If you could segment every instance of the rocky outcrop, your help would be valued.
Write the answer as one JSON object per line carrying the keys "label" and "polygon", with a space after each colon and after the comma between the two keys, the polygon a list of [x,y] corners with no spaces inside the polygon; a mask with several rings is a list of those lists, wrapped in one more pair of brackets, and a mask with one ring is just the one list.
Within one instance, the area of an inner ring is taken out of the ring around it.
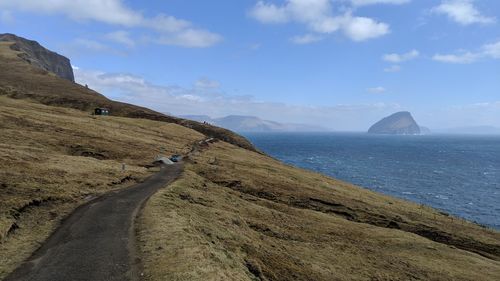
{"label": "rocky outcrop", "polygon": [[74,82],[74,76],[70,61],[68,58],[46,49],[37,42],[20,37],[13,34],[0,34],[0,41],[7,42],[15,42],[10,48],[16,51],[21,52],[18,56],[32,65],[51,72],[64,79]]}
{"label": "rocky outcrop", "polygon": [[417,123],[412,116],[410,112],[399,112],[392,115],[381,120],[372,126],[368,131],[368,133],[373,134],[381,134],[404,135],[417,135],[421,133],[420,127]]}

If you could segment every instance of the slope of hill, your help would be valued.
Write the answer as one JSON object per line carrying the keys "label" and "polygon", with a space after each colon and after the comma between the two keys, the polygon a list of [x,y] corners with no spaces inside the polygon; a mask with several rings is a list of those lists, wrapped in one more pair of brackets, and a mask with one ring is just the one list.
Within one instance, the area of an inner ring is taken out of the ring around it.
{"label": "slope of hill", "polygon": [[143,257],[145,280],[495,280],[500,274],[500,234],[445,214],[431,208],[386,196],[317,174],[285,165],[266,156],[241,149],[219,141],[191,159],[183,176],[172,188],[160,191],[147,204],[139,223],[139,247]]}
{"label": "slope of hill", "polygon": [[410,112],[398,112],[381,120],[368,129],[368,133],[373,134],[385,134],[408,135],[417,135],[421,133],[421,129],[412,116]]}
{"label": "slope of hill", "polygon": [[[85,112],[68,108],[47,106],[24,100],[18,100],[0,96],[0,280],[20,262],[29,256],[45,239],[64,216],[78,205],[100,194],[132,184],[152,173],[143,166],[151,163],[155,156],[162,152],[168,154],[189,152],[191,144],[204,138],[200,133],[176,124],[148,120],[117,117],[94,118]],[[126,170],[122,172],[122,163],[126,163]]]}
{"label": "slope of hill", "polygon": [[[152,280],[496,280],[500,273],[500,233],[479,226],[419,205],[376,193],[314,173],[285,165],[244,145],[244,139],[231,132],[231,136],[202,147],[188,158],[184,174],[171,188],[162,190],[147,203],[137,223],[137,251],[141,256],[145,279]],[[186,153],[193,144],[213,134],[214,127],[207,127],[208,134],[200,134],[202,124],[166,116],[142,108],[110,101],[96,93],[25,63],[6,44],[0,46],[0,90],[0,230],[2,234],[0,246],[0,279],[29,255],[49,234],[65,215],[78,205],[92,197],[139,180],[151,173],[143,167],[164,148],[167,153]],[[92,117],[87,111],[97,105],[111,107],[116,113],[127,117]],[[127,163],[127,171],[121,172],[122,163]]]}

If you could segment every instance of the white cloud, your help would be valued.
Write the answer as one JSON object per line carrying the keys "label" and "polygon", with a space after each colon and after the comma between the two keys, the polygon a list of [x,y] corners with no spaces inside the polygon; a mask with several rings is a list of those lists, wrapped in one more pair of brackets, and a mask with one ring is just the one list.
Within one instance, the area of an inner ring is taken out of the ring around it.
{"label": "white cloud", "polygon": [[[163,42],[169,42],[168,44],[179,46],[196,47],[208,47],[214,45],[220,41],[221,36],[203,29],[195,28],[191,22],[166,15],[160,14],[154,17],[146,17],[141,13],[130,8],[125,5],[122,0],[49,0],[45,1],[33,0],[2,0],[0,3],[0,8],[4,8],[21,11],[42,14],[61,14],[71,19],[78,21],[94,21],[112,25],[117,25],[129,28],[144,28],[158,32],[160,32]],[[130,41],[122,36],[121,39],[125,44],[130,44]]]}
{"label": "white cloud", "polygon": [[433,56],[433,60],[446,63],[464,64],[468,64],[476,62],[480,60],[488,58],[495,59],[500,59],[500,40],[499,42],[483,45],[477,52],[464,51],[462,50],[454,54],[437,54]]}
{"label": "white cloud", "polygon": [[135,41],[130,37],[130,33],[126,31],[120,30],[118,31],[112,32],[105,35],[105,38],[109,40],[117,43],[122,44],[128,47],[134,47],[135,45]]}
{"label": "white cloud", "polygon": [[6,24],[10,24],[14,22],[14,18],[11,11],[5,10],[1,11],[0,12],[0,22]]}
{"label": "white cloud", "polygon": [[473,0],[444,0],[441,4],[433,8],[432,11],[433,13],[446,15],[450,19],[462,25],[468,25],[477,23],[480,24],[491,24],[496,22],[496,18],[484,16],[476,7]]}
{"label": "white cloud", "polygon": [[195,82],[195,88],[204,90],[206,89],[210,90],[217,89],[220,87],[220,83],[218,81],[207,79],[209,78],[201,78]]}
{"label": "white cloud", "polygon": [[433,56],[433,60],[441,62],[459,64],[469,64],[475,62],[481,58],[481,55],[477,53],[465,52],[463,52],[459,54],[437,54]]}
{"label": "white cloud", "polygon": [[295,36],[290,39],[293,43],[302,45],[304,44],[308,44],[320,41],[324,38],[323,37],[313,34],[304,34],[306,35]]}
{"label": "white cloud", "polygon": [[[127,52],[114,47],[106,42],[102,40],[98,39],[81,38],[77,38],[61,46],[61,52],[67,56],[75,59],[89,55],[105,55],[122,56],[126,56]],[[107,37],[105,35],[100,39],[104,39]]]}
{"label": "white cloud", "polygon": [[154,41],[160,44],[178,46],[194,48],[200,48],[209,47],[216,44],[222,40],[222,36],[207,31],[195,29],[188,29],[181,32],[160,37]]}
{"label": "white cloud", "polygon": [[500,101],[495,101],[493,102],[484,102],[476,103],[468,105],[467,105],[461,108],[487,108],[496,109],[500,109]]}
{"label": "white cloud", "polygon": [[415,50],[412,50],[407,53],[401,54],[394,53],[390,54],[386,54],[383,56],[383,60],[388,62],[395,63],[400,63],[418,58],[420,54],[419,51]]}
{"label": "white cloud", "polygon": [[166,32],[179,32],[187,29],[192,28],[192,24],[188,21],[176,18],[172,16],[168,16],[163,14],[160,14],[153,18],[143,20],[142,25],[159,31]]}
{"label": "white cloud", "polygon": [[374,38],[380,37],[390,32],[389,25],[384,23],[378,22],[370,18],[362,17],[353,17],[349,14],[344,16],[344,20],[343,29],[344,33],[350,38],[355,41],[363,41]]}
{"label": "white cloud", "polygon": [[252,17],[263,23],[284,23],[288,21],[289,17],[287,11],[283,7],[279,7],[273,4],[269,4],[262,1],[259,1],[255,6],[249,13]]}
{"label": "white cloud", "polygon": [[392,66],[385,68],[384,67],[384,72],[388,72],[392,73],[399,72],[401,71],[401,67],[398,65],[392,65]]}
{"label": "white cloud", "polygon": [[491,57],[496,59],[500,59],[500,40],[499,42],[490,44],[487,44],[482,47],[482,50],[483,54]]}
{"label": "white cloud", "polygon": [[378,4],[394,4],[398,5],[410,3],[412,1],[410,0],[350,0],[354,6],[364,6]]}
{"label": "white cloud", "polygon": [[[383,36],[389,33],[390,29],[388,24],[380,22],[372,18],[353,16],[351,11],[349,10],[339,15],[334,15],[331,0],[286,0],[284,4],[280,5],[260,1],[250,10],[249,15],[258,21],[265,24],[281,24],[289,22],[295,22],[303,24],[312,32],[322,34],[330,34],[341,30],[347,37],[354,41],[362,41]],[[291,40],[298,42],[307,40]]]}
{"label": "white cloud", "polygon": [[74,20],[92,20],[112,24],[117,24],[127,26],[135,26],[140,25],[143,20],[142,15],[126,7],[118,0],[75,0],[71,1],[61,0],[52,0],[48,1],[28,0],[19,1],[13,0],[4,0],[0,2],[0,7],[14,9],[24,11],[51,14],[63,14]]}
{"label": "white cloud", "polygon": [[[216,117],[231,115],[249,115],[258,116],[265,119],[286,123],[303,123],[315,125],[322,125],[327,123],[335,124],[337,130],[365,130],[375,121],[381,117],[402,109],[398,104],[377,103],[369,104],[322,106],[302,106],[280,103],[259,101],[250,96],[238,96],[225,94],[220,88],[219,82],[204,78],[194,82],[192,89],[175,86],[165,86],[155,85],[136,75],[121,73],[110,74],[99,71],[90,71],[81,69],[75,69],[76,81],[83,85],[87,84],[91,88],[109,97],[117,100],[147,107],[160,112],[167,112],[177,115],[195,114]],[[212,88],[208,91],[205,87]]]}
{"label": "white cloud", "polygon": [[380,86],[378,87],[369,88],[366,90],[370,93],[378,94],[385,93],[387,91],[386,88]]}
{"label": "white cloud", "polygon": [[102,51],[109,50],[109,47],[97,41],[83,38],[78,38],[72,41],[74,42],[72,43],[75,47],[80,48],[86,49],[92,51],[98,51],[96,52]]}

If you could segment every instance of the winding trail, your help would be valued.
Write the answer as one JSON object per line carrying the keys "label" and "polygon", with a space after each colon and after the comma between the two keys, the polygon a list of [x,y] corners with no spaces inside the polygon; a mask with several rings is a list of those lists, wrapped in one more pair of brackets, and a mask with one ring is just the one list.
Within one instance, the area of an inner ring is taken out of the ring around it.
{"label": "winding trail", "polygon": [[128,280],[139,280],[135,252],[134,220],[145,201],[159,189],[165,187],[177,178],[183,171],[183,164],[176,164],[167,166],[162,166],[160,172],[148,178],[144,182],[119,191],[108,193],[77,208],[28,260],[26,261],[4,280],[9,281],[26,281],[30,280],[45,281],[68,281],[91,280],[95,281]]}

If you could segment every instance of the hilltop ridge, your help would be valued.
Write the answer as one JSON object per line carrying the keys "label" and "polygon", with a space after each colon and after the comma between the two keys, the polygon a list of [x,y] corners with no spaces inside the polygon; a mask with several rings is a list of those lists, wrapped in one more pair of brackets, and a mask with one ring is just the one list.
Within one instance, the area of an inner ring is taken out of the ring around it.
{"label": "hilltop ridge", "polygon": [[0,34],[0,42],[14,42],[10,47],[12,50],[20,52],[17,56],[32,65],[51,72],[62,78],[73,82],[75,81],[72,67],[69,59],[61,55],[51,51],[45,48],[35,41],[26,39],[9,33],[4,34]]}

